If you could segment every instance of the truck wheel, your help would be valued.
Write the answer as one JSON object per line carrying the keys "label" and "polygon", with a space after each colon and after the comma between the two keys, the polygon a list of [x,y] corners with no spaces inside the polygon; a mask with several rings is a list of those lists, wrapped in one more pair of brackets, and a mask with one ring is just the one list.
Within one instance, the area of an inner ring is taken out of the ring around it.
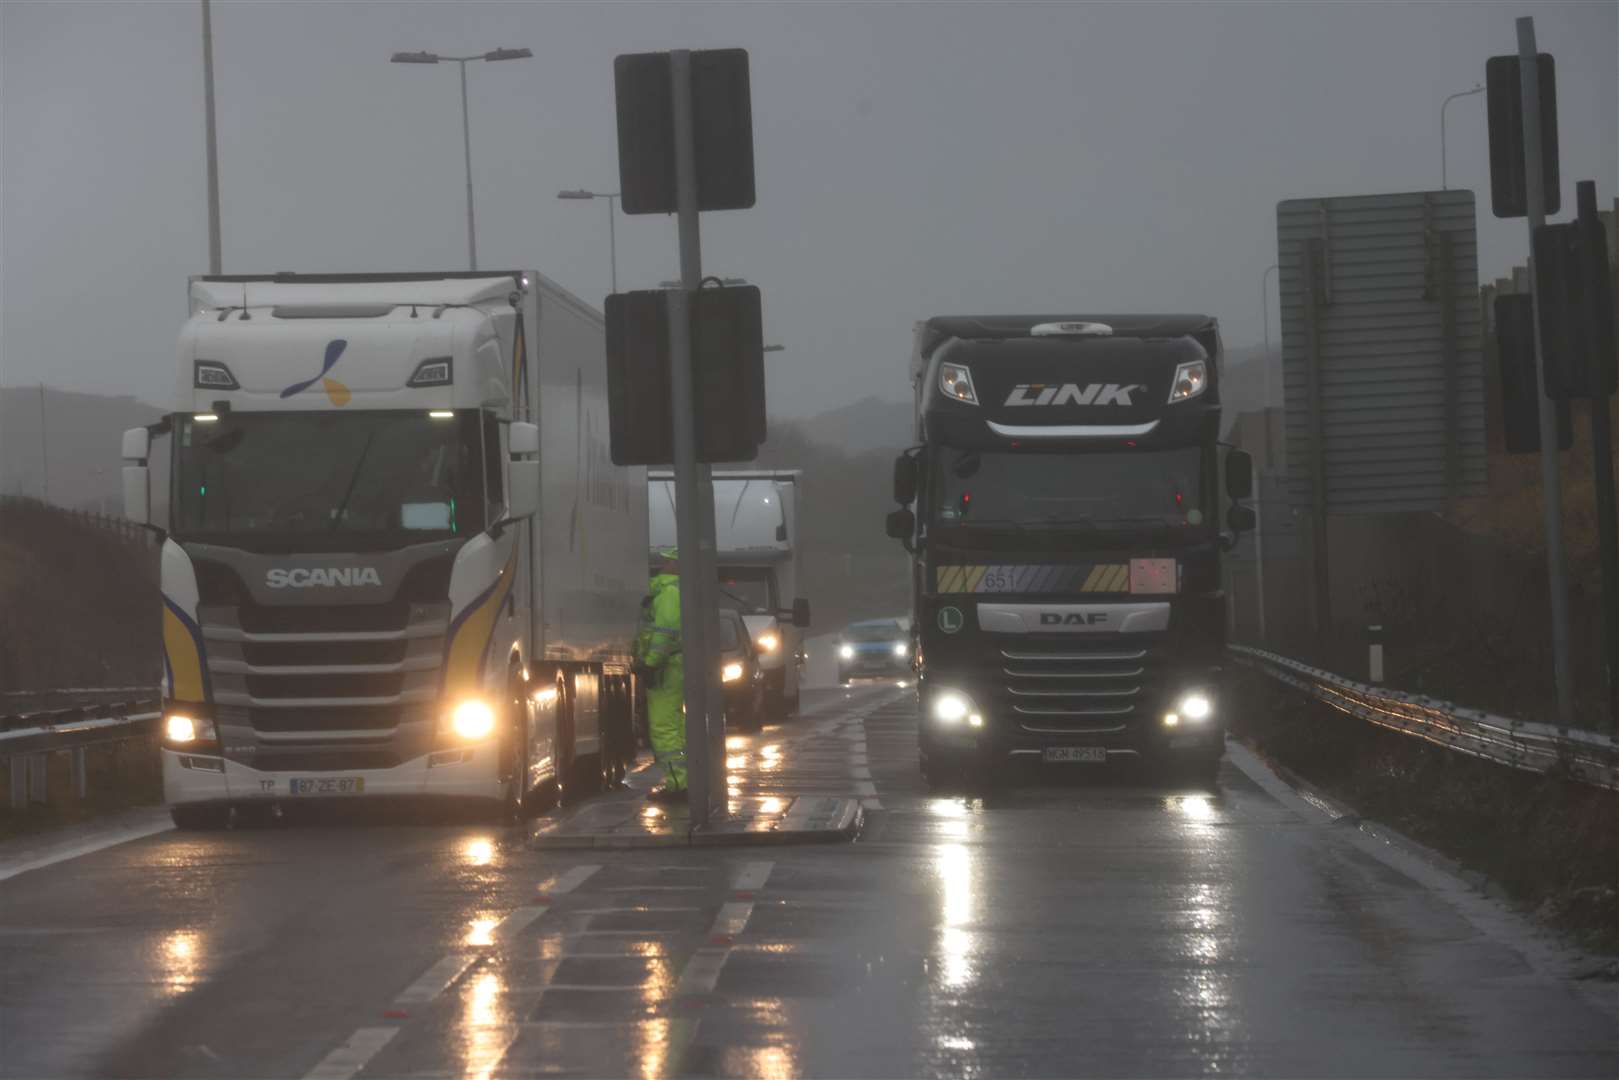
{"label": "truck wheel", "polygon": [[[565,784],[565,794],[568,802],[576,802],[602,791],[604,784],[605,736],[600,733],[601,719],[598,714],[598,752],[574,759]],[[576,715],[574,707],[575,698],[573,678],[567,678],[570,725],[570,743],[576,733]],[[598,710],[602,696],[598,693]]]}
{"label": "truck wheel", "polygon": [[500,768],[509,777],[501,814],[508,820],[519,820],[532,814],[535,805],[527,788],[529,735],[525,687],[522,680],[520,666],[514,665],[509,669],[506,708],[506,738],[500,752]]}
{"label": "truck wheel", "polygon": [[230,805],[208,804],[189,804],[170,807],[171,817],[176,828],[187,831],[211,831],[224,828],[229,824],[231,812]]}

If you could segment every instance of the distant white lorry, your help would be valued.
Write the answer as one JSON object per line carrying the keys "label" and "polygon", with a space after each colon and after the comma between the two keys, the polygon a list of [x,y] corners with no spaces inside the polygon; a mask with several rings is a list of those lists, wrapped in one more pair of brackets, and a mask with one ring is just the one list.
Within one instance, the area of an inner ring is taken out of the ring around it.
{"label": "distant white lorry", "polygon": [[150,516],[149,460],[167,455],[170,487],[161,559],[165,795],[178,826],[222,825],[233,806],[317,797],[438,796],[471,799],[513,809],[531,794],[587,791],[625,768],[636,752],[632,654],[645,578],[644,470],[614,467],[608,451],[604,325],[600,314],[533,271],[510,272],[202,277],[190,281],[191,316],[182,329],[174,411],[158,424],[124,433],[126,513],[144,523]]}
{"label": "distant white lorry", "polygon": [[[765,719],[778,723],[798,711],[804,656],[802,631],[809,625],[809,603],[799,595],[798,498],[801,474],[798,470],[715,471],[713,475],[719,603],[741,613],[758,649],[765,682]],[[652,558],[659,548],[676,544],[673,473],[655,470],[648,473],[648,519]]]}

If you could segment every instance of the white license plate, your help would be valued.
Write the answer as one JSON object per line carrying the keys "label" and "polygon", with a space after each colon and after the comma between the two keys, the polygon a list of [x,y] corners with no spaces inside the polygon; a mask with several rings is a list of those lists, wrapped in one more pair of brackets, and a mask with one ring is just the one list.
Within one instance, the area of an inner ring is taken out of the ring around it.
{"label": "white license plate", "polygon": [[1105,747],[1048,747],[1043,750],[1043,760],[1047,762],[1066,762],[1107,763],[1107,751]]}
{"label": "white license plate", "polygon": [[289,794],[302,796],[313,795],[351,795],[364,794],[364,777],[320,777],[318,778],[294,778],[289,781]]}

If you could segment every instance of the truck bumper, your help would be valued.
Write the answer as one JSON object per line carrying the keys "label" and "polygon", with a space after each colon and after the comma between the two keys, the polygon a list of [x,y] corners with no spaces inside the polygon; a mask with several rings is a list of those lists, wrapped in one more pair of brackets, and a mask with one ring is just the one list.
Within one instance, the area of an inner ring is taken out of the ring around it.
{"label": "truck bumper", "polygon": [[[168,804],[271,802],[286,800],[305,801],[324,798],[415,797],[503,800],[506,786],[499,777],[498,746],[492,742],[471,747],[435,751],[388,769],[335,772],[264,772],[227,759],[162,749],[162,763],[165,799]],[[322,786],[319,781],[358,781],[339,791],[336,784]],[[295,792],[293,781],[316,781],[313,791],[302,790],[310,785],[299,784]]]}

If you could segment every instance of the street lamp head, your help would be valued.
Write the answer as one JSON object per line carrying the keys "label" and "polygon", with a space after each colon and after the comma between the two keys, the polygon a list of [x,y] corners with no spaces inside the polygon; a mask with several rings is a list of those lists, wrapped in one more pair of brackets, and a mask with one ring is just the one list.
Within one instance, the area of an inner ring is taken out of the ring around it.
{"label": "street lamp head", "polygon": [[421,51],[419,52],[397,52],[392,55],[391,62],[405,64],[436,64],[440,62],[440,56],[429,52]]}
{"label": "street lamp head", "polygon": [[582,189],[576,189],[572,190],[565,190],[558,192],[557,199],[582,200],[587,200],[595,198],[595,193],[588,190]]}
{"label": "street lamp head", "polygon": [[497,49],[483,55],[482,59],[486,61],[495,61],[531,58],[533,54],[529,49],[525,48],[517,49]]}

